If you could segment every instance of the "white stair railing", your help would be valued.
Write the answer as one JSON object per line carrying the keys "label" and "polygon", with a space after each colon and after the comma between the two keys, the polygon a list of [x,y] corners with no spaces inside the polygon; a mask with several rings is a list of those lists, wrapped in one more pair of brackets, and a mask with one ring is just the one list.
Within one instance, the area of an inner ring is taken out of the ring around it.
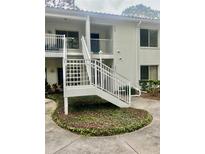
{"label": "white stair railing", "polygon": [[90,53],[86,44],[86,42],[84,36],[82,36],[81,40],[82,44],[82,48],[83,56],[86,61],[85,62],[86,66],[86,70],[88,74],[89,80],[91,80],[91,69],[90,65],[92,64],[90,64],[91,60],[90,62],[91,58]]}
{"label": "white stair railing", "polygon": [[[126,104],[130,104],[131,102],[131,84],[129,80],[117,73],[115,71],[104,64],[97,60],[74,59],[67,59],[66,82],[66,86],[72,87],[73,86],[79,86],[92,85],[97,88],[113,96],[126,103]],[[91,70],[91,77],[90,79],[86,70],[88,66]]]}
{"label": "white stair railing", "polygon": [[91,72],[92,76],[91,85],[92,83],[95,87],[100,89],[114,96],[128,104],[131,103],[131,85],[130,81],[121,75],[117,73],[112,69],[106,65],[97,60],[91,60]]}
{"label": "white stair railing", "polygon": [[141,92],[140,87],[139,87],[136,85],[132,85],[132,88],[136,91],[134,92],[138,92],[137,93],[130,96],[141,96]]}
{"label": "white stair railing", "polygon": [[115,97],[127,104],[129,105],[131,102],[131,89],[132,87],[138,91],[138,97],[141,93],[141,92],[138,87],[134,86],[132,86],[130,81],[126,78],[119,74],[108,66],[97,60],[92,60],[90,56],[90,53],[87,47],[84,36],[81,38],[82,44],[82,50],[84,58],[85,59],[67,59],[66,55],[63,56],[66,57],[65,77],[65,81],[66,81],[65,85],[69,87],[75,86],[79,86],[92,85],[96,88],[101,90],[105,92],[111,96],[109,97]]}

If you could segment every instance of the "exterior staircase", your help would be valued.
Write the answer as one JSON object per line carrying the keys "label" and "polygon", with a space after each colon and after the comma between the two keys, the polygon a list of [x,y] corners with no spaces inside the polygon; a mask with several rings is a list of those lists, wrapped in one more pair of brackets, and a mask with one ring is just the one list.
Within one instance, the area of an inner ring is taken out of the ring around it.
{"label": "exterior staircase", "polygon": [[96,95],[120,107],[129,107],[131,104],[131,88],[138,92],[133,96],[140,96],[141,92],[139,88],[134,85],[132,85],[130,81],[126,78],[119,74],[114,70],[109,67],[98,60],[92,59],[84,37],[81,38],[82,46],[82,50],[84,59],[69,59],[68,56],[69,48],[67,52],[67,39],[64,35],[46,34],[45,41],[45,50],[47,55],[50,56],[54,54],[58,55],[63,57],[63,70],[64,104],[64,110],[65,114],[68,114],[68,97]]}
{"label": "exterior staircase", "polygon": [[[64,94],[65,113],[66,115],[68,106],[67,103],[67,97],[84,96],[92,95],[96,95],[120,107],[129,107],[131,103],[131,88],[134,88],[139,93],[134,96],[139,96],[141,93],[139,88],[132,86],[130,81],[109,67],[98,60],[91,59],[90,53],[87,47],[84,37],[81,38],[82,46],[82,50],[84,59],[68,59],[66,51],[65,49],[63,58],[64,80]],[[66,41],[64,41],[64,46],[66,46]]]}

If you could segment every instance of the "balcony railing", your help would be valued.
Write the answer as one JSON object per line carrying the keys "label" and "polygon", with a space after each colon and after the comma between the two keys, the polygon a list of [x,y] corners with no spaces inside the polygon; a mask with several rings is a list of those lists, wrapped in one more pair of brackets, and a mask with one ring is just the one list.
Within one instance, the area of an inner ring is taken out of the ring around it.
{"label": "balcony railing", "polygon": [[92,39],[91,37],[91,52],[94,54],[98,54],[100,50],[104,53],[102,54],[112,54],[113,52],[113,43],[112,39]]}
{"label": "balcony railing", "polygon": [[[50,51],[61,52],[63,51],[64,44],[63,43],[64,35],[48,34],[46,34],[45,37],[45,51],[52,52]],[[69,37],[64,38],[66,39],[67,49],[79,49],[79,40],[77,38]]]}
{"label": "balcony railing", "polygon": [[58,52],[56,51],[62,52],[63,50],[63,43],[64,35],[48,34],[46,34],[45,37],[45,51],[53,51]]}
{"label": "balcony railing", "polygon": [[[45,37],[45,51],[48,52],[63,52],[64,44],[64,35],[50,34],[46,34]],[[94,54],[98,54],[100,50],[104,53],[101,54],[113,54],[113,43],[112,39],[92,39],[91,37],[91,52]],[[66,37],[66,45],[67,49],[79,49],[79,39],[77,38],[70,37]]]}

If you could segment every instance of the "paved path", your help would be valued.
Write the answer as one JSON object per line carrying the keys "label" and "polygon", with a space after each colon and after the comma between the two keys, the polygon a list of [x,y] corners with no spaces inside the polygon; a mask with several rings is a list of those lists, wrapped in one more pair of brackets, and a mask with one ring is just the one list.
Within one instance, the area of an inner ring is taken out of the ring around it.
{"label": "paved path", "polygon": [[160,110],[160,106],[159,101],[140,98],[134,98],[132,101],[132,107],[136,108],[145,109],[152,114],[154,119],[150,125],[137,131],[130,133],[126,133],[126,134],[107,137],[86,137],[74,134],[59,127],[53,122],[50,115],[55,108],[56,104],[50,100],[46,100],[46,117],[45,115],[46,121],[46,127],[45,131],[46,137],[46,154],[159,154],[160,152]]}

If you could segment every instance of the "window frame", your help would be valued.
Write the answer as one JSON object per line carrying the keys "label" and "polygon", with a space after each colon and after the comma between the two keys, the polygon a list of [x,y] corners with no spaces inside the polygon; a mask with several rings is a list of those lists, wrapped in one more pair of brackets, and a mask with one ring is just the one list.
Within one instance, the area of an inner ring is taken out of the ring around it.
{"label": "window frame", "polygon": [[[140,65],[140,80],[149,80],[149,65]],[[142,79],[142,67],[148,67],[148,78],[146,79]]]}
{"label": "window frame", "polygon": [[[142,81],[150,80],[154,80],[150,78],[151,74],[150,76],[150,67],[151,67],[155,66],[156,68],[157,73],[156,71],[157,75],[157,79],[155,80],[159,80],[159,72],[158,71],[159,65],[140,65],[140,75],[139,79]],[[141,67],[144,66],[148,67],[148,79],[142,79],[141,76],[142,78]]]}
{"label": "window frame", "polygon": [[[139,38],[139,44],[140,48],[155,48],[153,49],[159,48],[159,30],[157,29],[152,29],[144,28],[140,28],[140,32],[139,36],[140,40]],[[148,46],[141,46],[141,30],[147,30],[148,32]],[[156,47],[152,46],[150,46],[150,31],[156,31],[157,33],[157,46]]]}

